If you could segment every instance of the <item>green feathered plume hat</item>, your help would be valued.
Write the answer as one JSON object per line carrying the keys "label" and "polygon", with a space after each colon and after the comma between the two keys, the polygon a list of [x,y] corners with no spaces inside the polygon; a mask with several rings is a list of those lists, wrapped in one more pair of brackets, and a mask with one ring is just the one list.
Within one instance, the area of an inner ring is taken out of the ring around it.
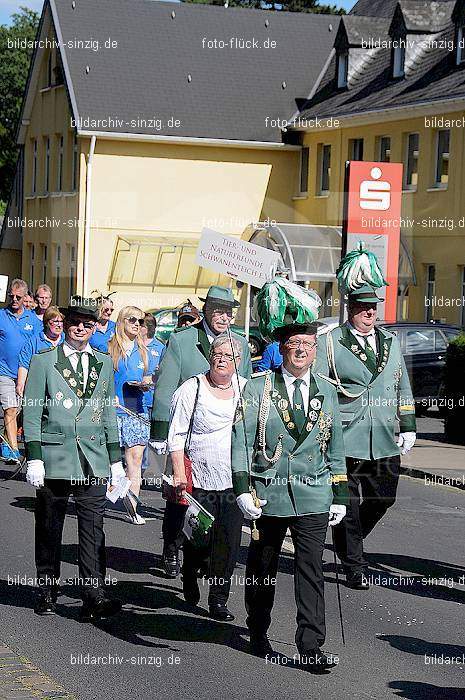
{"label": "green feathered plume hat", "polygon": [[265,284],[255,298],[253,312],[254,319],[258,321],[260,333],[268,340],[281,340],[290,334],[316,333],[318,310],[322,303],[321,299],[313,289],[306,289],[280,276],[276,276],[273,280]]}
{"label": "green feathered plume hat", "polygon": [[[336,273],[339,290],[342,294],[346,294],[351,298],[358,297],[362,292],[371,291],[372,301],[383,301],[376,294],[375,290],[388,284],[384,278],[383,274],[375,254],[367,250],[363,241],[359,241],[356,249],[349,252],[342,259]],[[368,296],[365,300],[369,301]]]}

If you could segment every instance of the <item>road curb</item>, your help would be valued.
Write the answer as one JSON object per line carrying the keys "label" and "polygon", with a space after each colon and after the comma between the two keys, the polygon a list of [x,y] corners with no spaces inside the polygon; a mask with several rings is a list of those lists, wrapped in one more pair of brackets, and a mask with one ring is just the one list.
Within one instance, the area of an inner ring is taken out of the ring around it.
{"label": "road curb", "polygon": [[13,651],[0,641],[0,700],[52,700],[76,700],[75,696],[67,691],[58,683],[44,673],[23,656]]}
{"label": "road curb", "polygon": [[[413,467],[400,466],[400,474],[407,476],[417,479],[420,479],[425,482],[425,478],[430,480],[429,484],[437,487],[443,486],[453,488],[465,491],[465,484],[463,480],[459,481],[457,477],[445,477],[442,475],[433,474],[427,471]],[[450,483],[443,483],[449,479]],[[437,479],[442,479],[443,481],[437,481]]]}

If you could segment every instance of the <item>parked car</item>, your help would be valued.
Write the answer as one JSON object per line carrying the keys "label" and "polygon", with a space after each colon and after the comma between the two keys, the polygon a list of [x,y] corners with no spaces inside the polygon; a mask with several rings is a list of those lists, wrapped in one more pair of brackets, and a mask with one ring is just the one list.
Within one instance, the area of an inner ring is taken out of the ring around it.
{"label": "parked car", "polygon": [[[448,343],[462,332],[461,328],[457,325],[438,323],[394,322],[390,323],[379,321],[378,325],[397,335],[410,379],[418,415],[436,405],[443,416],[447,409],[442,405],[443,393],[443,372],[445,365],[446,352]],[[339,321],[338,317],[330,317],[320,319],[325,324],[318,333],[324,333],[338,325]]]}
{"label": "parked car", "polygon": [[[177,318],[178,308],[164,308],[148,311],[153,314],[157,322],[156,337],[166,344],[172,332],[177,325]],[[249,346],[252,358],[261,354],[266,344],[259,331],[257,326],[251,324],[249,335]],[[244,327],[233,324],[230,329],[239,335],[245,335]]]}

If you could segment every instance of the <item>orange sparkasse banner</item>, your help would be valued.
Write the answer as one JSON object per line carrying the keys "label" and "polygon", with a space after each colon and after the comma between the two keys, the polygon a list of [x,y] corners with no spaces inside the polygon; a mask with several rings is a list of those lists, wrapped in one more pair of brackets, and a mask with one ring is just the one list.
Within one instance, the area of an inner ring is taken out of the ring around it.
{"label": "orange sparkasse banner", "polygon": [[368,250],[375,253],[389,286],[378,290],[385,301],[379,311],[379,318],[388,321],[395,321],[397,313],[398,267],[399,259],[401,217],[401,203],[403,168],[401,163],[350,161],[347,165],[346,217],[344,226],[347,237],[347,252],[355,248],[359,240],[364,241]]}

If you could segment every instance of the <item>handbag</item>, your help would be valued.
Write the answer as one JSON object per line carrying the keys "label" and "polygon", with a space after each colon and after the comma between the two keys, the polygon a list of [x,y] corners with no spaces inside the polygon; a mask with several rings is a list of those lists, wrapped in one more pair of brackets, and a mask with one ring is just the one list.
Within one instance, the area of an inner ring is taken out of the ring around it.
{"label": "handbag", "polygon": [[[200,386],[200,380],[197,376],[197,388],[188,430],[184,450],[184,463],[187,483],[186,490],[189,494],[192,494],[193,485],[192,476],[192,463],[188,454],[191,438],[195,413],[198,401]],[[165,500],[169,502],[187,506],[188,502],[184,497],[180,496],[175,487],[170,485],[163,481],[162,496]]]}

